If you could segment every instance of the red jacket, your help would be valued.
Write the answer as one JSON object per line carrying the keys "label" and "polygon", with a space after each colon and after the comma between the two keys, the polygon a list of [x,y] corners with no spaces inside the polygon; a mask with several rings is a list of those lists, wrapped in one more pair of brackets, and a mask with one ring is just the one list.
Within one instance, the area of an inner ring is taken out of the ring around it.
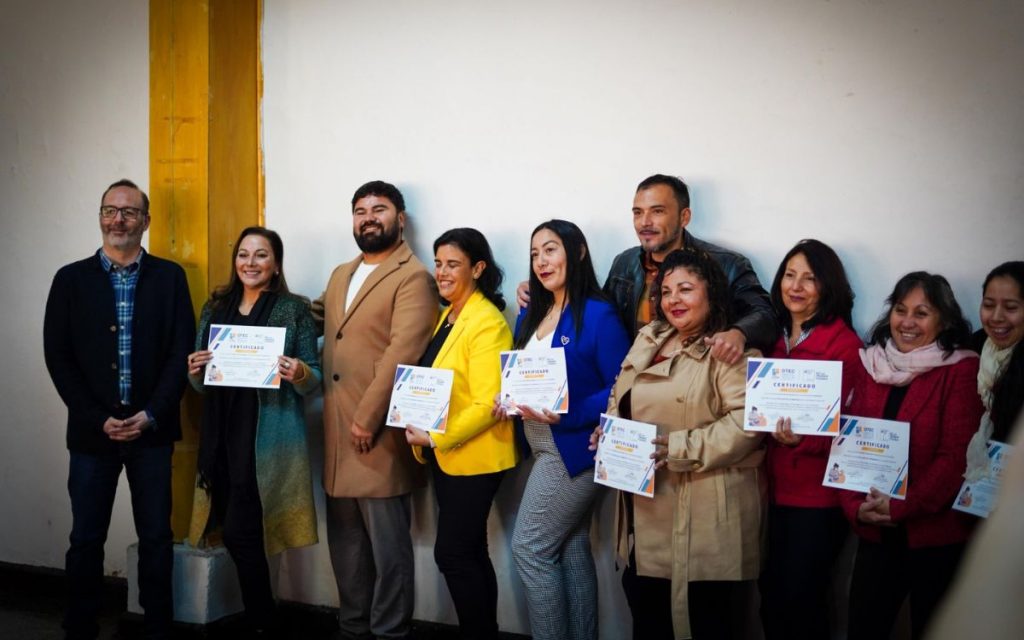
{"label": "red jacket", "polygon": [[[833,438],[825,436],[804,436],[797,447],[782,446],[772,438],[765,438],[768,444],[767,465],[771,495],[773,503],[786,506],[823,508],[839,506],[838,490],[822,486],[826,466]],[[863,346],[860,337],[841,320],[837,320],[815,327],[807,338],[786,355],[784,336],[779,339],[769,357],[808,360],[824,360],[841,361],[843,373],[841,406],[845,402],[853,385],[853,379],[863,370],[859,357],[859,349]]]}
{"label": "red jacket", "polygon": [[[962,484],[966,463],[967,444],[978,427],[983,410],[976,388],[979,358],[969,358],[952,365],[938,367],[918,377],[911,383],[895,419],[910,423],[909,463],[906,500],[890,500],[890,515],[894,523],[905,525],[909,548],[937,546],[965,542],[969,536],[976,518],[951,509],[952,503]],[[868,374],[858,375],[849,414],[859,416],[881,418],[891,386],[876,383]],[[880,526],[861,524],[857,519],[857,509],[864,499],[864,493],[840,490],[841,505],[855,532],[864,539],[880,541]]]}

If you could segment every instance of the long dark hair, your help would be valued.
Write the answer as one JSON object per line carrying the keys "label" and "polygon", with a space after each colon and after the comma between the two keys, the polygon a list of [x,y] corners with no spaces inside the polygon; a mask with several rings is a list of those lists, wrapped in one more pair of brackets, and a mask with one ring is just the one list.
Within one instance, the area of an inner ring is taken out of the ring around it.
{"label": "long dark hair", "polygon": [[940,331],[935,342],[944,350],[947,358],[955,350],[969,344],[971,333],[970,323],[965,319],[949,283],[945,277],[923,271],[917,271],[906,274],[899,280],[886,300],[886,308],[871,330],[868,344],[882,344],[891,337],[890,318],[892,308],[899,303],[914,289],[920,287],[931,306],[939,313]]}
{"label": "long dark hair", "polygon": [[[583,315],[587,299],[592,298],[604,299],[598,284],[586,238],[578,226],[571,222],[558,219],[552,219],[537,226],[531,234],[531,246],[533,237],[543,229],[547,229],[560,238],[566,255],[566,281],[565,286],[569,309],[573,316],[575,330],[578,338],[583,324]],[[539,325],[554,303],[554,295],[543,286],[533,269],[531,259],[529,282],[530,303],[516,338],[516,348],[522,348],[527,344]]]}
{"label": "long dark hair", "polygon": [[[500,291],[504,276],[502,269],[495,262],[491,249],[484,235],[479,231],[473,228],[454,228],[443,233],[433,242],[433,250],[436,256],[438,250],[441,246],[450,245],[456,247],[469,258],[470,267],[481,261],[485,263],[484,270],[476,281],[476,288],[491,302],[500,310],[504,310],[506,304],[503,295]],[[448,301],[442,299],[442,304],[447,305]]]}
{"label": "long dark hair", "polygon": [[[993,423],[993,439],[1003,442],[1008,440],[1024,403],[1024,340],[1020,340],[1013,348],[1014,349],[992,391],[992,406],[990,410],[990,417]],[[992,279],[999,277],[1009,277],[1017,283],[1018,294],[1024,294],[1024,261],[1010,261],[997,266],[986,276],[983,286],[983,294]]]}
{"label": "long dark hair", "polygon": [[710,335],[724,330],[730,323],[731,294],[727,277],[718,262],[705,251],[693,248],[684,248],[672,251],[665,258],[659,267],[658,273],[652,285],[652,292],[657,318],[663,322],[667,320],[661,307],[662,297],[661,289],[664,279],[671,271],[681,268],[691,271],[704,282],[708,301],[709,313],[702,331],[702,335]]}
{"label": "long dark hair", "polygon": [[278,233],[274,231],[261,226],[251,226],[242,230],[235,242],[232,257],[230,276],[228,283],[213,290],[210,297],[210,305],[212,309],[218,310],[235,298],[240,297],[244,286],[238,276],[235,264],[242,240],[249,235],[256,235],[267,239],[273,252],[277,268],[277,272],[270,280],[267,291],[279,294],[289,294],[290,292],[286,282],[283,263],[284,259],[283,243]]}
{"label": "long dark hair", "polygon": [[855,295],[849,282],[841,260],[831,247],[817,239],[805,239],[798,242],[783,258],[776,273],[770,292],[771,301],[780,324],[788,330],[792,323],[792,318],[782,299],[781,286],[788,262],[796,255],[803,255],[815,277],[819,297],[818,308],[814,315],[802,323],[801,330],[807,330],[820,324],[826,324],[838,318],[852,329],[852,312]]}

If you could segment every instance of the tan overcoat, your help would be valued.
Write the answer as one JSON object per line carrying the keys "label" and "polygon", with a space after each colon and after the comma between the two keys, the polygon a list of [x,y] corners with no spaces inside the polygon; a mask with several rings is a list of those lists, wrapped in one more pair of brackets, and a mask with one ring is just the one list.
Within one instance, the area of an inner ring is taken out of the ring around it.
{"label": "tan overcoat", "polygon": [[[760,573],[763,523],[767,499],[763,460],[763,434],[743,431],[746,357],[731,366],[711,358],[709,350],[700,340],[659,364],[651,364],[663,343],[677,333],[665,322],[654,322],[642,328],[625,360],[609,400],[609,412],[657,425],[659,435],[669,435],[668,467],[656,471],[654,499],[622,493],[616,511],[618,554],[628,562],[631,527],[638,575],[672,579],[674,625],[676,638],[691,638],[687,601],[687,582],[707,580],[746,580],[756,578]],[[759,352],[749,349],[744,356],[758,356]]]}
{"label": "tan overcoat", "polygon": [[[324,446],[323,482],[327,495],[334,497],[388,497],[405,494],[424,484],[422,465],[414,460],[403,430],[383,426],[397,364],[416,364],[425,350],[437,319],[439,303],[434,280],[404,241],[396,250],[373,270],[348,309],[344,309],[351,276],[362,261],[362,256],[335,269],[321,298],[313,303],[314,318],[323,324]],[[376,434],[370,453],[358,454],[351,447],[350,425],[354,421]]]}

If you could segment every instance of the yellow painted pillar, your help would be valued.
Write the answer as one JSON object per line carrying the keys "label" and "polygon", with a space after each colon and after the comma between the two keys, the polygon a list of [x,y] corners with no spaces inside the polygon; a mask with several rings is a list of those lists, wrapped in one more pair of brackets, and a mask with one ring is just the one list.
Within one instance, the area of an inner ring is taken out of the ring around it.
{"label": "yellow painted pillar", "polygon": [[[259,42],[261,7],[260,0],[150,0],[150,189],[151,205],[150,250],[155,254],[175,260],[185,269],[197,315],[212,288],[228,281],[235,238],[240,229],[263,221],[263,182],[259,119],[262,90]],[[183,403],[183,440],[176,445],[173,461],[173,530],[178,541],[188,532],[196,470],[200,400],[190,389]]]}

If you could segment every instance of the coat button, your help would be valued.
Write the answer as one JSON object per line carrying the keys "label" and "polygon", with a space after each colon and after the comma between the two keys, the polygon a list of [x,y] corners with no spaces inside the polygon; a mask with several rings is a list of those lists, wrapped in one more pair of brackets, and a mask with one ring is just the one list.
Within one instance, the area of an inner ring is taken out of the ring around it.
{"label": "coat button", "polygon": [[111,325],[108,329],[112,332],[116,332],[117,330],[117,326],[115,325]]}
{"label": "coat button", "polygon": [[117,370],[117,368],[118,368],[116,363],[111,363],[111,369],[113,370]]}
{"label": "coat button", "polygon": [[332,377],[334,381],[339,381],[340,379],[340,378],[339,374],[333,374],[333,376]]}

